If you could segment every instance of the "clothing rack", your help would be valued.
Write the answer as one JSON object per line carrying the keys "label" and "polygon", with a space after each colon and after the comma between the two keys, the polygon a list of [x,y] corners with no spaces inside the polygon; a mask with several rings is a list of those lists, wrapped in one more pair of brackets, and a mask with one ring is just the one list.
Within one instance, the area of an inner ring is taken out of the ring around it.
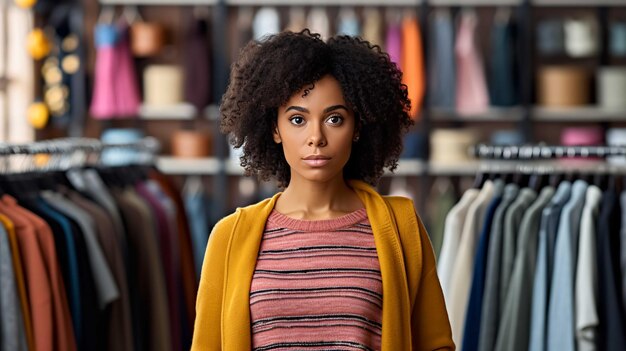
{"label": "clothing rack", "polygon": [[105,150],[112,149],[133,149],[152,154],[156,154],[160,149],[160,143],[155,137],[146,137],[138,141],[127,143],[103,143],[97,139],[87,138],[64,138],[17,144],[11,143],[0,143],[0,156],[15,155],[52,154],[61,154],[79,151],[94,153],[100,153]]}
{"label": "clothing rack", "polygon": [[535,145],[513,146],[501,146],[480,144],[470,148],[469,153],[480,161],[475,163],[476,174],[488,173],[551,174],[608,174],[621,175],[626,174],[626,146],[561,146]]}
{"label": "clothing rack", "polygon": [[526,160],[549,159],[568,157],[597,158],[603,158],[611,156],[626,156],[626,145],[622,146],[558,146],[536,145],[514,146],[497,146],[482,144],[473,147],[470,152],[473,156],[482,159],[513,160]]}
{"label": "clothing rack", "polygon": [[[67,170],[71,168],[84,166],[88,163],[96,165],[101,163],[102,155],[110,150],[128,150],[132,157],[130,158],[125,155],[124,159],[128,164],[143,165],[155,165],[156,157],[161,146],[159,141],[153,137],[146,137],[138,141],[126,143],[104,143],[97,139],[89,138],[63,138],[47,140],[30,143],[0,143],[0,158],[4,161],[1,169],[9,173],[11,156],[21,155],[25,157],[17,173],[25,171]],[[24,161],[37,155],[47,155],[51,157],[41,166],[35,166],[34,160],[30,165]],[[110,155],[109,159],[115,158],[115,155]]]}

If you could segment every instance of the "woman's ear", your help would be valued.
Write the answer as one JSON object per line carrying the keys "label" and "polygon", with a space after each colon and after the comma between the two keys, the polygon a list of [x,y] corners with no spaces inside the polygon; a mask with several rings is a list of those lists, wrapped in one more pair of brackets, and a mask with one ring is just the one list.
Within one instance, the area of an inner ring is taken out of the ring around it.
{"label": "woman's ear", "polygon": [[274,139],[275,143],[279,144],[283,141],[282,140],[280,136],[280,133],[279,133],[277,125],[275,125],[273,131],[273,141]]}

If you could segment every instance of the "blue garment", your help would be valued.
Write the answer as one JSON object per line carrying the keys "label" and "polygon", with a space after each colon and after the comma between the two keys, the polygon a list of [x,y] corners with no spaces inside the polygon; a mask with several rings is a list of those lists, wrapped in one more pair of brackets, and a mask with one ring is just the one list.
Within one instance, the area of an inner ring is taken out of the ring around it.
{"label": "blue garment", "polygon": [[531,310],[530,336],[529,351],[541,351],[546,350],[546,328],[548,304],[550,294],[551,270],[551,260],[553,256],[549,248],[550,237],[555,237],[562,208],[569,199],[571,195],[571,183],[567,181],[562,181],[559,186],[549,205],[543,209],[539,233],[539,242],[533,286],[533,292]]}
{"label": "blue garment", "polygon": [[452,110],[454,110],[456,103],[456,69],[454,47],[454,25],[449,11],[444,9],[439,9],[431,22],[429,33],[429,62],[431,66],[428,71],[429,101],[432,106]]}
{"label": "blue garment", "polygon": [[196,269],[197,279],[199,279],[201,271],[209,235],[209,221],[207,211],[208,207],[206,195],[202,192],[186,192],[184,195],[185,210],[188,218],[193,249],[194,261]]}
{"label": "blue garment", "polygon": [[518,79],[517,75],[518,71],[515,46],[514,29],[513,25],[509,19],[495,21],[491,34],[492,52],[492,60],[490,80],[490,91],[491,105],[507,107],[515,105],[519,102],[517,90]]}
{"label": "blue garment", "polygon": [[547,331],[547,350],[575,350],[576,342],[574,286],[580,221],[586,196],[587,184],[584,180],[578,180],[573,183],[571,198],[564,206],[560,217],[554,257],[554,269],[551,284],[551,292],[549,297]]}
{"label": "blue garment", "polygon": [[72,232],[71,226],[67,218],[53,209],[43,200],[38,200],[37,205],[39,210],[57,222],[62,228],[64,236],[64,241],[66,246],[69,275],[69,285],[67,289],[68,300],[70,309],[72,315],[72,319],[77,345],[82,345],[81,341],[82,335],[82,312],[80,306],[81,301],[80,290],[80,280],[78,270],[78,262],[76,252],[76,246]]}
{"label": "blue garment", "polygon": [[597,231],[598,283],[598,307],[599,326],[598,331],[598,350],[626,350],[626,321],[620,296],[620,270],[619,266],[620,244],[620,237],[619,233],[622,221],[621,212],[617,191],[613,185],[603,193],[598,220]]}
{"label": "blue garment", "polygon": [[487,257],[487,253],[492,225],[497,210],[502,200],[502,195],[496,194],[487,207],[485,218],[480,236],[477,250],[475,255],[473,276],[466,316],[466,321],[464,327],[463,343],[462,348],[465,351],[475,351],[478,347],[478,340],[480,329],[480,324],[482,309],[482,303]]}

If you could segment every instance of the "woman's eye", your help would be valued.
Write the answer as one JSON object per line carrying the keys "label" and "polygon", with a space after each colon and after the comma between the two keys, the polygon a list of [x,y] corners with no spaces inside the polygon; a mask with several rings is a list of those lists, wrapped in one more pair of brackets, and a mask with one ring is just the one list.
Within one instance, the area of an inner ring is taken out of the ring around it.
{"label": "woman's eye", "polygon": [[343,122],[343,118],[341,116],[337,115],[333,116],[330,116],[326,121],[332,125],[338,125],[342,123]]}
{"label": "woman's eye", "polygon": [[290,122],[295,125],[301,125],[304,121],[305,120],[301,117],[299,116],[295,116],[290,119]]}

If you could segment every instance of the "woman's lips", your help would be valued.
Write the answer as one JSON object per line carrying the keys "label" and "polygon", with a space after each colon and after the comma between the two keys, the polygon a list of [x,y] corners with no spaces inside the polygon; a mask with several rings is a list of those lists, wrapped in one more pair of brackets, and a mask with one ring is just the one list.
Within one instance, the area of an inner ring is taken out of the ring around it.
{"label": "woman's lips", "polygon": [[321,167],[329,163],[330,159],[331,158],[307,158],[303,159],[303,162],[311,167]]}

